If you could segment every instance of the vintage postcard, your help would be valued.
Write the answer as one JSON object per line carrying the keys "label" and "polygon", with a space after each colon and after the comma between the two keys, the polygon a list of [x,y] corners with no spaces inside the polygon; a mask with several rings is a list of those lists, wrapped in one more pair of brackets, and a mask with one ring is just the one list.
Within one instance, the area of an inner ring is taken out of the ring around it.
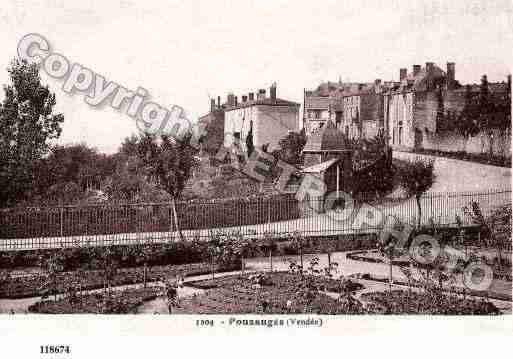
{"label": "vintage postcard", "polygon": [[[67,313],[75,324],[107,318],[154,323],[180,323],[194,330],[282,330],[318,330],[350,321],[355,325],[384,315],[418,324],[430,317],[477,321],[501,328],[512,315],[511,162],[511,47],[513,43],[513,5],[511,1],[203,1],[3,1],[0,10],[0,84],[0,254],[0,328],[28,318],[57,322]],[[72,357],[70,345],[38,344],[38,357]]]}

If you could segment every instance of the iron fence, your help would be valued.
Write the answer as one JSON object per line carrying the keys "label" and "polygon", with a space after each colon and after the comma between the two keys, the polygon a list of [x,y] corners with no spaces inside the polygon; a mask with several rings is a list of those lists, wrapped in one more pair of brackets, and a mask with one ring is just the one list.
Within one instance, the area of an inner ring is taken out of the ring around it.
{"label": "iron fence", "polygon": [[[286,236],[298,231],[306,236],[323,236],[375,232],[380,229],[384,219],[390,215],[403,222],[416,223],[418,216],[417,202],[414,198],[390,197],[380,198],[370,195],[361,196],[351,204],[343,199],[329,202],[324,199],[307,199],[299,202],[293,194],[276,196],[216,201],[179,202],[176,206],[179,232],[175,225],[172,203],[149,203],[21,208],[0,210],[0,250],[21,250],[86,246],[120,245],[151,242],[163,242],[186,238],[206,238],[214,231],[234,231],[243,235],[260,237],[270,233],[276,236]],[[428,193],[421,197],[421,224],[426,225],[433,223],[442,226],[455,225],[457,216],[465,226],[472,223],[472,218],[465,213],[464,207],[470,208],[475,202],[485,217],[500,207],[511,203],[511,190],[491,190],[484,192]]]}

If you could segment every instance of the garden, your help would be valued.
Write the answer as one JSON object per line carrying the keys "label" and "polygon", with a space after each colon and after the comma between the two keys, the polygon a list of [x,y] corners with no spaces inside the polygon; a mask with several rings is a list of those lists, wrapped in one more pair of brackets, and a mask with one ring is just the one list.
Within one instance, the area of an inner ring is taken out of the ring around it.
{"label": "garden", "polygon": [[470,296],[447,294],[442,291],[431,288],[420,290],[407,290],[395,289],[390,292],[385,284],[382,291],[364,292],[365,286],[356,279],[344,278],[337,280],[329,278],[289,272],[276,272],[252,274],[245,276],[233,276],[192,283],[189,285],[206,290],[203,294],[198,294],[180,301],[179,305],[173,309],[173,313],[186,314],[313,314],[436,314],[461,315],[493,315],[502,313],[495,305],[483,298],[475,299]]}
{"label": "garden", "polygon": [[69,293],[66,297],[56,300],[44,300],[30,306],[27,310],[31,313],[46,314],[128,314],[135,314],[139,306],[146,301],[154,299],[161,293],[159,287],[149,287],[145,288],[134,288],[111,292],[108,296],[100,292],[84,294],[76,293]]}

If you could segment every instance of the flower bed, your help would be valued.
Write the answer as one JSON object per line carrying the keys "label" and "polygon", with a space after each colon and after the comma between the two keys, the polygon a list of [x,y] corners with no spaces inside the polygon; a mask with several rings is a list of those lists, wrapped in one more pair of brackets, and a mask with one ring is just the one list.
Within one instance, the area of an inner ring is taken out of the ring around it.
{"label": "flower bed", "polygon": [[[467,295],[486,298],[507,301],[512,301],[511,288],[511,282],[509,286],[510,291],[506,293],[489,290],[485,291],[472,290],[467,288],[464,289],[459,287],[444,288],[444,291],[460,295]],[[385,276],[378,276],[372,275],[368,273],[355,273],[350,276],[351,278],[369,280],[389,284],[389,277]],[[407,283],[406,281],[398,280],[394,277],[393,283],[396,285],[406,286],[410,286],[413,288],[419,288],[423,286],[419,282],[415,281],[411,283]]]}
{"label": "flower bed", "polygon": [[365,293],[361,295],[360,299],[366,303],[366,309],[371,312],[377,314],[419,314],[442,315],[495,315],[500,314],[500,310],[492,303],[484,300],[477,300],[453,295],[449,295],[433,292],[411,292],[400,290],[394,290],[391,292],[379,292]]}
{"label": "flower bed", "polygon": [[[56,273],[55,288],[55,292],[53,286],[53,281],[49,282],[48,277],[44,274],[11,278],[0,286],[0,298],[9,298],[13,299],[40,296],[44,292],[53,294],[66,292],[67,283],[74,283],[75,288],[82,290],[88,290],[102,288],[106,286],[103,272],[96,270],[94,271],[72,272]],[[210,264],[206,263],[196,263],[184,265],[147,267],[146,280],[148,282],[159,280],[164,277],[173,277],[179,274],[186,276],[193,276],[211,273],[212,269]],[[110,286],[116,286],[130,284],[143,283],[144,279],[144,267],[128,268],[119,269],[110,281]],[[241,267],[237,265],[231,266],[216,266],[214,271],[218,272],[237,270]]]}
{"label": "flower bed", "polygon": [[[389,263],[383,259],[383,257],[376,251],[371,251],[361,250],[363,251],[358,251],[345,254],[348,259],[367,262],[372,263]],[[512,282],[512,267],[504,267],[499,268],[496,262],[489,260],[486,256],[482,256],[478,258],[483,261],[492,267],[494,279],[502,280]],[[426,269],[430,266],[418,264],[410,258],[408,254],[400,257],[392,260],[392,264],[398,266],[408,266],[412,264],[417,267]]]}
{"label": "flower bed", "polygon": [[72,300],[66,298],[55,301],[44,301],[38,302],[28,308],[29,312],[43,314],[84,314],[88,313],[101,314],[122,314],[135,313],[138,306],[140,306],[143,302],[154,299],[159,295],[160,288],[148,287],[150,288],[137,288],[114,292],[110,296],[106,296],[101,293],[94,293],[76,297]]}
{"label": "flower bed", "polygon": [[[309,281],[309,286],[320,289],[311,291],[308,298],[297,295],[304,290],[302,283],[303,279],[298,275],[282,272],[277,272],[269,274],[262,275],[266,279],[255,285],[253,279],[256,275],[234,276],[193,283],[192,285],[199,288],[212,288],[204,294],[182,300],[176,313],[205,314],[241,314],[258,313],[275,314],[300,313],[336,314],[359,313],[362,308],[356,305],[349,307],[343,302],[337,300],[327,295],[324,291],[331,292],[340,290],[340,281],[318,277],[313,281]],[[359,283],[354,283],[350,290],[357,290],[363,288]],[[310,277],[305,275],[305,279],[313,279]]]}

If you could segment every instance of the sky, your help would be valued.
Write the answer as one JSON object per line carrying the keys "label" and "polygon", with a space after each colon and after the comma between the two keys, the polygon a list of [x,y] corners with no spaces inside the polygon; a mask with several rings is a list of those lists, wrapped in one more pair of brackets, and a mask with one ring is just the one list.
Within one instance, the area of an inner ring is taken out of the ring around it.
{"label": "sky", "polygon": [[[490,81],[505,81],[512,63],[513,27],[513,4],[512,0],[496,1],[440,1],[346,0],[286,1],[282,0],[234,1],[148,1],[138,2],[126,0],[106,1],[83,0],[76,2],[53,0],[3,0],[0,10],[0,84],[8,83],[7,66],[15,56],[18,41],[27,33],[38,33],[48,39],[52,50],[132,90],[142,87],[148,90],[152,101],[169,108],[176,104],[187,110],[193,119],[208,112],[211,97],[221,96],[224,101],[229,91],[239,96],[277,83],[278,97],[303,103],[303,88],[315,88],[320,82],[346,80],[358,82],[398,80],[400,67],[411,69],[412,65],[434,62],[444,70],[447,62],[456,62],[456,77],[462,84],[477,82],[485,72]],[[135,122],[124,113],[107,107],[99,109],[86,105],[83,94],[68,95],[61,89],[63,81],[42,74],[43,81],[57,94],[56,111],[64,114],[65,120],[59,144],[84,142],[107,154],[115,152],[124,138],[138,131]]]}

